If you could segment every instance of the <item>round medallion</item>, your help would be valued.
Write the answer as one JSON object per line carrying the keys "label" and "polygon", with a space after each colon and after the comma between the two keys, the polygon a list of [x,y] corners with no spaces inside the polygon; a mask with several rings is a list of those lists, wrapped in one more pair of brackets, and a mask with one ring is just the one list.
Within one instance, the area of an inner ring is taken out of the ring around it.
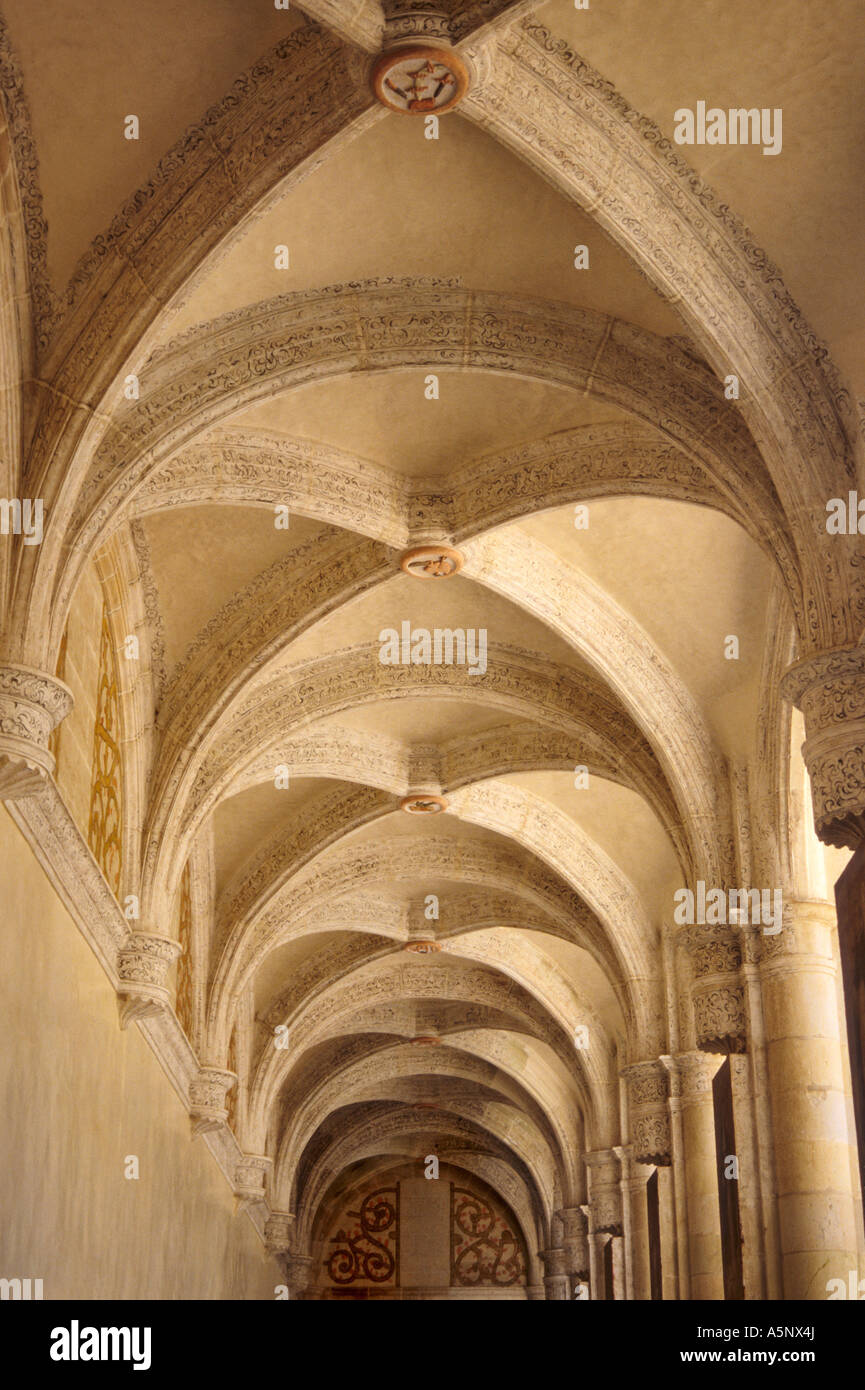
{"label": "round medallion", "polygon": [[410,814],[417,815],[429,815],[436,814],[446,811],[448,803],[445,798],[439,795],[430,793],[416,792],[403,797],[400,802],[400,809]]}
{"label": "round medallion", "polygon": [[447,48],[417,44],[384,52],[377,60],[372,71],[372,85],[377,99],[389,109],[404,114],[440,114],[453,108],[468,91],[469,73],[465,64],[455,52]]}
{"label": "round medallion", "polygon": [[404,552],[400,558],[400,568],[406,573],[424,579],[434,579],[452,576],[461,570],[465,561],[460,552],[452,547],[444,545],[426,545],[414,547]]}

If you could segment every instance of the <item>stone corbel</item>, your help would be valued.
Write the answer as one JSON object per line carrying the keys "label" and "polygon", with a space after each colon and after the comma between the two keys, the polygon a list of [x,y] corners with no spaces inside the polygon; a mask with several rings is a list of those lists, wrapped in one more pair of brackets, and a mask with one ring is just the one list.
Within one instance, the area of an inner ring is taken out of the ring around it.
{"label": "stone corbel", "polygon": [[243,1154],[235,1168],[234,1181],[235,1213],[238,1214],[266,1200],[266,1190],[267,1178],[273,1164],[273,1159],[265,1155]]}
{"label": "stone corbel", "polygon": [[158,1015],[171,1006],[171,999],[167,978],[169,967],[181,950],[178,941],[157,934],[135,931],[118,951],[117,965],[118,979],[118,1008],[121,1028],[125,1029],[131,1022]]}
{"label": "stone corbel", "polygon": [[72,693],[62,681],[27,666],[0,666],[0,800],[16,800],[39,793],[54,771],[55,761],[48,744],[53,730],[70,712],[74,703]]}
{"label": "stone corbel", "polygon": [[269,1254],[278,1260],[283,1268],[286,1258],[291,1254],[294,1238],[296,1217],[294,1213],[272,1211],[266,1221],[264,1230],[265,1246]]}
{"label": "stone corbel", "polygon": [[865,840],[865,645],[827,651],[795,663],[781,679],[781,695],[803,712],[807,739],[801,748],[810,779],[817,836],[825,843],[838,848],[855,848]]}
{"label": "stone corbel", "polygon": [[294,1253],[290,1253],[284,1257],[284,1263],[286,1282],[288,1286],[290,1300],[298,1299],[307,1289],[310,1282],[315,1261],[312,1257]]}
{"label": "stone corbel", "polygon": [[228,1114],[226,1099],[227,1093],[237,1081],[237,1075],[230,1071],[204,1066],[189,1084],[189,1106],[193,1137],[222,1128],[226,1123]]}

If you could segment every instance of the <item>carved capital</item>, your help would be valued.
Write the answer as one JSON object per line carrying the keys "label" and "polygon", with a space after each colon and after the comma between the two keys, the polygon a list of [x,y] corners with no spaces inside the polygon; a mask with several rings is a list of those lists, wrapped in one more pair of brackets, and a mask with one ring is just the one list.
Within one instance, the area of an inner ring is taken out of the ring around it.
{"label": "carved capital", "polygon": [[621,1073],[628,1083],[630,1127],[634,1162],[668,1167],[671,1162],[671,1143],[668,1104],[668,1083],[667,1072],[660,1060],[650,1060],[625,1067]]}
{"label": "carved capital", "polygon": [[590,1171],[589,1219],[591,1232],[618,1235],[623,1235],[623,1222],[619,1159],[613,1149],[588,1152],[583,1157]]}
{"label": "carved capital", "polygon": [[664,1056],[660,1059],[670,1075],[671,1109],[676,1110],[688,1105],[712,1103],[712,1080],[722,1061],[719,1056],[701,1051],[695,1051],[671,1056]]}
{"label": "carved capital", "polygon": [[677,938],[689,955],[694,978],[693,1003],[696,1040],[699,1048],[708,1052],[727,1054],[744,1053],[747,1049],[747,1031],[744,1003],[744,991],[739,974],[742,962],[742,944],[734,929],[726,925],[692,925],[680,933]]}
{"label": "carved capital", "polygon": [[138,931],[130,934],[128,941],[119,949],[117,959],[118,983],[118,1005],[121,1027],[125,1029],[130,1022],[157,1015],[170,1006],[170,993],[166,981],[169,968],[181,949],[177,941],[160,935]]}
{"label": "carved capital", "polygon": [[15,800],[38,793],[54,770],[54,758],[49,748],[50,734],[72,709],[73,697],[67,686],[57,678],[23,666],[0,666],[0,800]]}
{"label": "carved capital", "polygon": [[781,681],[781,694],[803,711],[805,721],[806,739],[801,751],[810,776],[817,834],[823,842],[836,847],[856,848],[865,838],[865,645],[828,651],[795,663]]}
{"label": "carved capital", "polygon": [[565,1267],[567,1272],[581,1280],[587,1279],[589,1268],[588,1237],[588,1219],[580,1207],[572,1207],[556,1213],[562,1221],[563,1235],[563,1246],[565,1253]]}
{"label": "carved capital", "polygon": [[226,1122],[228,1113],[226,1103],[227,1093],[237,1081],[236,1074],[226,1070],[208,1067],[203,1067],[190,1083],[189,1092],[189,1105],[193,1136],[221,1128]]}

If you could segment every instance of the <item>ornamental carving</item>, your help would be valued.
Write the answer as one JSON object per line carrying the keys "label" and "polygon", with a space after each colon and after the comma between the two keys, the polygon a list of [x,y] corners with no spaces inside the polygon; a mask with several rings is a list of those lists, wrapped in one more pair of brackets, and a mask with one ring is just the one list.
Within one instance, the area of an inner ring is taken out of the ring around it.
{"label": "ornamental carving", "polygon": [[120,949],[117,956],[118,994],[121,1027],[126,1028],[131,1021],[157,1016],[171,1006],[167,979],[170,966],[177,956],[179,945],[173,939],[150,933],[137,931],[131,933],[127,941]]}
{"label": "ornamental carving", "polygon": [[620,1162],[614,1150],[600,1150],[586,1153],[584,1159],[589,1171],[589,1194],[590,1228],[593,1233],[623,1235],[622,1199],[620,1181]]}
{"label": "ornamental carving", "polygon": [[120,887],[122,862],[122,769],[120,749],[120,713],[114,652],[107,611],[103,608],[94,736],[88,842],[113,892],[118,895]]}
{"label": "ornamental carving", "polygon": [[193,1136],[222,1128],[226,1123],[228,1112],[226,1101],[227,1093],[237,1080],[236,1074],[217,1068],[203,1067],[191,1081],[189,1088],[189,1105]]}
{"label": "ornamental carving", "polygon": [[51,285],[48,269],[47,227],[39,179],[39,159],[32,132],[29,108],[21,72],[9,35],[5,21],[0,20],[0,84],[3,94],[3,106],[8,135],[14,154],[16,181],[25,236],[22,249],[27,258],[27,276],[38,350],[44,352],[59,313],[58,301]]}
{"label": "ornamental carving", "polygon": [[266,1200],[266,1189],[267,1179],[272,1167],[272,1159],[265,1155],[243,1154],[234,1171],[234,1192],[237,1212],[246,1210]]}
{"label": "ornamental carving", "polygon": [[515,1223],[491,1198],[482,1198],[470,1190],[451,1183],[451,1282],[453,1286],[476,1287],[480,1286],[507,1287],[526,1283],[526,1258],[523,1243]]}
{"label": "ornamental carving", "polygon": [[634,1160],[639,1163],[667,1166],[671,1165],[671,1136],[667,1101],[668,1091],[667,1073],[661,1060],[633,1064],[621,1071],[628,1085],[630,1133]]}
{"label": "ornamental carving", "polygon": [[801,708],[805,717],[806,740],[802,752],[810,778],[814,809],[815,827],[821,840],[836,847],[856,848],[865,838],[865,646],[858,645],[829,651],[796,663],[784,676],[781,687],[783,696]]}
{"label": "ornamental carving", "polygon": [[[176,755],[170,753],[155,776],[153,829],[145,853],[146,878],[172,881],[167,867],[157,868],[162,839],[185,846],[249,759],[249,748],[273,745],[277,738],[291,737],[293,723],[308,725],[310,718],[332,715],[364,701],[398,698],[416,699],[431,691],[451,699],[475,693],[463,668],[443,666],[422,668],[382,665],[377,659],[377,648],[365,646],[339,658],[316,659],[275,675],[270,681],[258,686],[255,701],[247,700],[220,729],[218,740],[210,749],[206,738],[193,754],[188,748]],[[497,646],[491,649],[484,681],[484,699],[503,710],[503,716],[536,717],[542,709],[545,725],[554,724],[581,744],[583,728],[589,736],[602,739],[612,758],[622,759],[615,749],[630,748],[628,778],[638,775],[675,839],[679,838],[669,793],[653,752],[630,719],[601,684],[584,677],[571,679],[562,672],[551,687],[546,663],[529,653]]]}
{"label": "ornamental carving", "polygon": [[697,924],[680,931],[677,938],[688,952],[695,978],[699,979],[710,975],[737,974],[742,962],[741,946],[730,929],[723,926]]}
{"label": "ornamental carving", "polygon": [[228,941],[223,949],[211,992],[210,1019],[218,1037],[217,1019],[225,1014],[236,982],[251,973],[279,942],[302,932],[305,915],[320,912],[323,901],[363,889],[366,883],[389,879],[396,883],[424,872],[455,873],[462,880],[501,891],[505,884],[520,899],[560,924],[568,938],[584,946],[591,942],[600,949],[601,935],[599,925],[578,894],[542,864],[517,847],[506,851],[493,846],[455,845],[452,839],[431,837],[396,848],[391,844],[345,847],[338,856],[326,855],[305,870],[280,893],[258,917],[242,951],[238,950],[241,939]]}
{"label": "ornamental carving", "polygon": [[680,1108],[685,1105],[711,1103],[713,1078],[721,1063],[720,1056],[701,1051],[693,1051],[660,1058],[669,1073],[672,1109]]}
{"label": "ornamental carving", "polygon": [[603,383],[617,402],[679,442],[688,454],[704,459],[711,471],[721,456],[738,458],[758,476],[764,468],[738,411],[725,402],[714,374],[667,342],[629,324],[610,325],[607,316],[567,306],[416,283],[375,286],[343,295],[308,290],[231,312],[156,351],[147,369],[148,394],[118,413],[98,449],[71,528],[81,542],[93,539],[132,492],[179,444],[268,391],[288,388],[294,380],[322,379],[350,363],[357,369],[391,369],[409,365],[474,367],[530,376],[580,389]]}
{"label": "ornamental carving", "polygon": [[698,1046],[705,1051],[723,1053],[744,1053],[747,1049],[747,1030],[744,1007],[744,992],[742,987],[717,986],[704,991],[695,990],[693,998],[696,1038]]}
{"label": "ornamental carving", "polygon": [[43,790],[46,780],[54,771],[54,758],[50,750],[50,740],[53,730],[72,709],[73,696],[61,680],[23,666],[0,666],[0,799],[13,800],[31,796]]}

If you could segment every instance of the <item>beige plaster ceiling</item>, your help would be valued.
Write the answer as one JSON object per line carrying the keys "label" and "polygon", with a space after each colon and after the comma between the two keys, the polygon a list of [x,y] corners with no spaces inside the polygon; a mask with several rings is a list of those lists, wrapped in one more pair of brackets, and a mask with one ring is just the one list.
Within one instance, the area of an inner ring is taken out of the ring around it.
{"label": "beige plaster ceiling", "polygon": [[407,370],[339,377],[329,382],[307,384],[235,415],[229,429],[274,431],[288,438],[308,438],[337,447],[387,467],[399,476],[444,478],[480,456],[580,426],[627,419],[625,412],[566,388],[475,371],[438,371],[438,399],[426,399],[425,371]]}
{"label": "beige plaster ceiling", "polygon": [[[249,228],[192,295],[171,324],[171,336],[190,325],[274,295],[374,277],[421,275],[459,278],[471,288],[521,294],[581,305],[633,321],[659,334],[682,333],[681,321],[597,225],[489,136],[456,114],[441,121],[438,141],[424,139],[423,125],[388,114],[287,194]],[[287,245],[291,261],[288,270],[275,269],[274,249]],[[574,268],[576,246],[589,246],[589,270]]]}
{"label": "beige plaster ceiling", "polygon": [[[683,503],[652,498],[603,498],[589,504],[587,529],[575,529],[573,507],[559,508],[518,523],[520,531],[543,542],[564,565],[573,566],[590,577],[634,618],[672,665],[705,712],[722,747],[729,755],[746,755],[750,745],[751,724],[765,645],[765,612],[772,570],[770,561],[741,529],[719,512]],[[725,658],[726,638],[738,638],[739,658]]]}

